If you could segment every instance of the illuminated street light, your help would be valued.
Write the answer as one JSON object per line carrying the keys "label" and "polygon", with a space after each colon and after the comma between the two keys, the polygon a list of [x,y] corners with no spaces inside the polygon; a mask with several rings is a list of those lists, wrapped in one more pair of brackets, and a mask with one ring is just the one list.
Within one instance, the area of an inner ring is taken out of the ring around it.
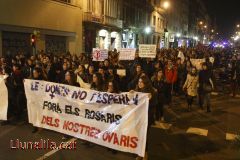
{"label": "illuminated street light", "polygon": [[177,33],[176,36],[179,37],[182,35],[179,33]]}
{"label": "illuminated street light", "polygon": [[204,28],[207,28],[207,25],[205,25]]}
{"label": "illuminated street light", "polygon": [[203,22],[201,21],[198,23],[201,25],[203,25]]}
{"label": "illuminated street light", "polygon": [[211,32],[214,33],[214,30],[212,28]]}
{"label": "illuminated street light", "polygon": [[151,28],[150,27],[146,27],[145,29],[145,33],[148,34],[151,32]]}
{"label": "illuminated street light", "polygon": [[193,38],[196,39],[194,40],[198,41],[198,37],[197,36]]}
{"label": "illuminated street light", "polygon": [[168,9],[170,6],[170,5],[169,1],[165,1],[164,3],[163,1],[163,7],[164,9]]}
{"label": "illuminated street light", "polygon": [[240,26],[239,24],[237,24],[237,28],[239,28]]}
{"label": "illuminated street light", "polygon": [[239,38],[239,36],[236,36],[234,39],[234,41],[237,41]]}

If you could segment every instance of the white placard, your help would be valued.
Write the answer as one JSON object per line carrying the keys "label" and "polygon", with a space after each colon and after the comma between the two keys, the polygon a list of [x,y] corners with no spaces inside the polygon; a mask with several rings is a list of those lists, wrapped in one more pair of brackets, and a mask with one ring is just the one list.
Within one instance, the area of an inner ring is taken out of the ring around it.
{"label": "white placard", "polygon": [[156,45],[146,44],[140,44],[139,47],[139,57],[144,58],[155,58],[156,56]]}
{"label": "white placard", "polygon": [[122,77],[126,76],[126,70],[124,69],[117,69],[117,75],[121,76]]}
{"label": "white placard", "polygon": [[134,60],[135,58],[136,49],[134,48],[122,48],[121,50],[120,48],[119,59],[120,60]]}
{"label": "white placard", "polygon": [[93,48],[93,52],[92,55],[93,61],[105,61],[103,60],[108,59],[108,50],[105,49]]}

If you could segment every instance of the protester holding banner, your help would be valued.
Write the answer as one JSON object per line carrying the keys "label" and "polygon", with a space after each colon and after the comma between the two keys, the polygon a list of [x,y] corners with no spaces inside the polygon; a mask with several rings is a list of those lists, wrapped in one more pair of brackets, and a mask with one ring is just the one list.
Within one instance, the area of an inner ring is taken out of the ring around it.
{"label": "protester holding banner", "polygon": [[[155,91],[149,78],[145,75],[143,76],[142,76],[138,79],[138,83],[136,88],[135,91],[139,92],[148,93],[149,95],[149,101],[148,118],[148,128],[155,123],[154,120],[154,111],[157,105],[157,95]],[[146,150],[145,157],[147,160],[148,153],[147,155],[148,149],[148,141],[147,139],[146,146]],[[143,159],[140,157],[136,158],[139,159]],[[148,137],[148,134],[147,135]]]}
{"label": "protester holding banner", "polygon": [[76,82],[76,77],[73,72],[69,70],[69,72],[68,70],[65,74],[65,81],[64,79],[63,84],[65,84],[73,86],[80,87],[79,83]]}
{"label": "protester holding banner", "polygon": [[128,89],[131,90],[135,88],[138,82],[139,77],[141,76],[143,72],[142,69],[141,65],[139,64],[138,63],[135,67],[135,70],[132,74],[128,85]]}
{"label": "protester holding banner", "polygon": [[93,79],[93,75],[95,71],[94,65],[90,64],[88,67],[86,75],[86,82],[90,84],[91,84]]}
{"label": "protester holding banner", "polygon": [[93,78],[91,86],[91,89],[98,91],[104,91],[105,86],[104,83],[103,78],[102,80],[102,75],[99,73],[95,73],[94,75],[93,73]]}
{"label": "protester holding banner", "polygon": [[[43,74],[41,69],[36,67],[33,69],[33,78],[31,79],[36,80],[44,80]],[[33,133],[37,133],[35,132],[41,131],[41,128],[37,127],[34,127],[33,131],[31,132]]]}
{"label": "protester holding banner", "polygon": [[82,64],[81,63],[75,71],[75,75],[76,74],[82,78],[85,83],[87,80],[86,70],[84,65]]}

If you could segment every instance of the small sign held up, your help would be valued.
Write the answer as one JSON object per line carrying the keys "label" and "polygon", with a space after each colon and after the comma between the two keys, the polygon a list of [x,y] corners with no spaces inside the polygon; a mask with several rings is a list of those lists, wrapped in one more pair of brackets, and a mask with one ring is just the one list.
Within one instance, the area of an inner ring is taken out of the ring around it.
{"label": "small sign held up", "polygon": [[103,60],[108,59],[108,50],[105,49],[93,48],[93,52],[92,55],[93,61],[105,61]]}
{"label": "small sign held up", "polygon": [[156,45],[146,44],[140,44],[139,47],[139,57],[144,58],[155,58],[156,56]]}
{"label": "small sign held up", "polygon": [[122,48],[121,50],[120,48],[119,60],[134,60],[135,56],[136,49],[134,48]]}
{"label": "small sign held up", "polygon": [[126,70],[124,69],[117,69],[117,75],[121,76],[122,77],[126,76]]}

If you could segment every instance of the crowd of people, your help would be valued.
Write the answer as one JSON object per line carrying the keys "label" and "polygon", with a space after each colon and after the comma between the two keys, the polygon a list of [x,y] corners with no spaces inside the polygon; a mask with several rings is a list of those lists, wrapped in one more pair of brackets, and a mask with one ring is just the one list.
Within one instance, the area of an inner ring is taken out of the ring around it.
{"label": "crowd of people", "polygon": [[[27,57],[22,53],[9,57],[1,57],[0,64],[0,74],[7,74],[8,76],[6,83],[8,90],[9,97],[8,118],[18,120],[27,117],[24,113],[26,110],[26,101],[23,80],[28,79],[43,80],[75,86],[81,87],[77,80],[78,75],[84,82],[90,84],[90,88],[94,90],[113,93],[128,92],[140,92],[149,93],[149,126],[164,120],[164,107],[171,107],[172,103],[172,96],[182,96],[186,97],[186,110],[191,111],[194,100],[197,100],[200,109],[206,108],[206,112],[211,112],[211,107],[210,98],[211,92],[215,89],[217,82],[215,74],[219,70],[220,80],[228,80],[232,87],[232,96],[236,96],[238,87],[240,82],[240,60],[238,55],[234,53],[232,49],[215,49],[208,47],[198,46],[194,48],[187,48],[165,49],[157,50],[156,58],[153,59],[149,58],[144,59],[139,57],[138,51],[136,51],[135,59],[131,61],[118,61],[119,53],[115,50],[109,52],[108,59],[101,62],[92,61],[91,55],[83,54],[78,55],[64,54],[47,54],[43,52]],[[201,59],[205,57],[205,62],[202,63],[200,69],[195,66],[191,63],[191,59]],[[127,75],[117,75],[117,69],[124,69]],[[220,68],[228,69],[230,76],[226,75],[227,71],[221,71]],[[183,53],[184,59],[178,56],[179,52]],[[210,62],[209,57],[214,57],[214,62]],[[34,132],[38,131],[36,128]]]}

